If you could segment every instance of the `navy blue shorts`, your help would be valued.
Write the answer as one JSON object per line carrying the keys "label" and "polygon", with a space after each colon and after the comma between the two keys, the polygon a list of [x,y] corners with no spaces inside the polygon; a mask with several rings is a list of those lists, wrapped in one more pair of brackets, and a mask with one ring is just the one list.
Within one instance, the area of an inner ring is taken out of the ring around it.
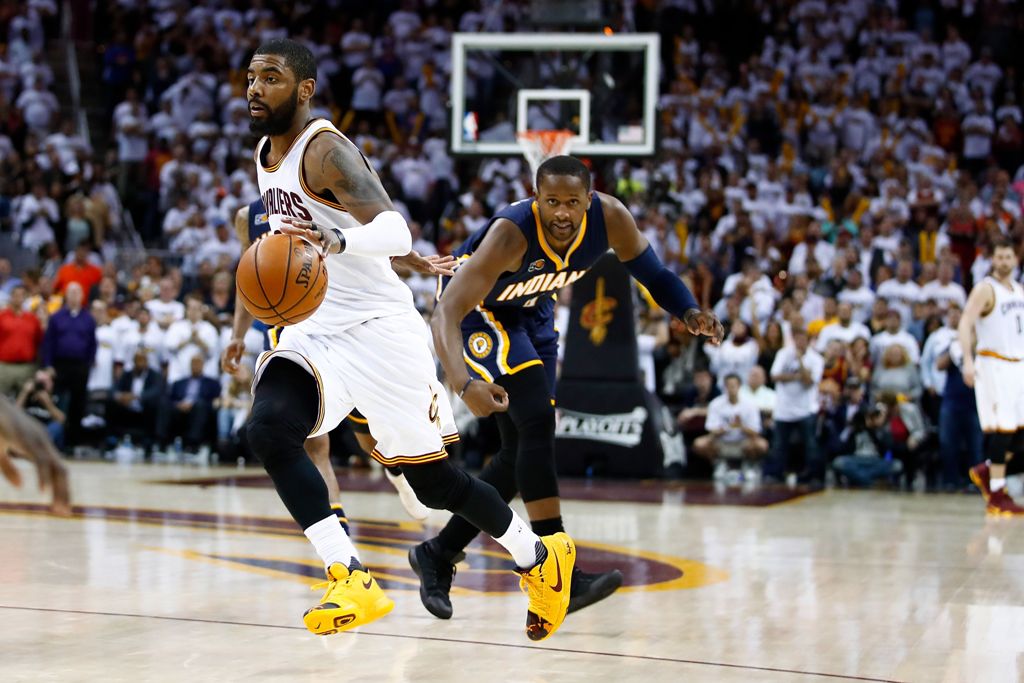
{"label": "navy blue shorts", "polygon": [[512,375],[534,365],[542,365],[546,373],[550,394],[554,398],[558,334],[554,327],[553,311],[540,309],[504,308],[487,309],[480,306],[466,316],[461,325],[464,344],[464,358],[471,375],[493,383],[499,376]]}

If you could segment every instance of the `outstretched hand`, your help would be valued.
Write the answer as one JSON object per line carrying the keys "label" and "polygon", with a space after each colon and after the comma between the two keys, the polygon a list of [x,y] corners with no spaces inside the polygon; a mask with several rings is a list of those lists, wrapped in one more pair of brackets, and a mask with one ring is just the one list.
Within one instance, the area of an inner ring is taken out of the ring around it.
{"label": "outstretched hand", "polygon": [[701,311],[697,309],[692,309],[684,315],[683,321],[690,333],[696,336],[707,336],[713,345],[719,345],[725,336],[724,327],[715,315],[709,311]]}
{"label": "outstretched hand", "polygon": [[407,255],[392,258],[392,265],[404,271],[410,271],[418,274],[450,276],[454,274],[455,267],[457,260],[454,256],[430,255],[424,256],[415,251],[410,251]]}

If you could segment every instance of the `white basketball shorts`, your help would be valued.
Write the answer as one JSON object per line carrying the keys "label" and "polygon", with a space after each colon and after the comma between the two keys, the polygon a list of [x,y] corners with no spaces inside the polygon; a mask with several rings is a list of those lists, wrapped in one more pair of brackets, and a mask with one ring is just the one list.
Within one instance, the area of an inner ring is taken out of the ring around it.
{"label": "white basketball shorts", "polygon": [[446,457],[445,445],[458,441],[458,436],[448,395],[436,376],[435,365],[428,343],[428,329],[420,315],[414,312],[372,319],[338,334],[328,335],[309,335],[290,328],[285,329],[277,346],[258,357],[252,388],[253,393],[270,359],[280,357],[295,362],[316,379],[320,395],[319,417],[309,437],[330,433],[355,407],[367,419],[370,433],[378,443],[372,456],[384,465],[421,464]]}
{"label": "white basketball shorts", "polygon": [[1012,433],[1024,426],[1024,361],[1012,361],[986,355],[978,355],[975,362],[975,395],[980,424],[985,433],[993,432]]}

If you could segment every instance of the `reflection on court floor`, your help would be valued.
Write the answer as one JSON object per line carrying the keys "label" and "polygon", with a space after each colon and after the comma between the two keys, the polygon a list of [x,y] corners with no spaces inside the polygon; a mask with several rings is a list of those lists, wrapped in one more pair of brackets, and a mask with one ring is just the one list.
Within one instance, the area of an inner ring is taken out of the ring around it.
{"label": "reflection on court floor", "polygon": [[423,609],[405,555],[409,546],[432,535],[448,516],[435,512],[424,526],[407,518],[389,484],[372,474],[342,476],[343,497],[360,553],[397,604],[393,613],[358,632],[316,639],[305,632],[300,615],[320,596],[307,588],[321,577],[318,559],[257,471],[72,462],[75,509],[69,520],[48,516],[38,491],[0,486],[0,681],[195,681],[218,680],[287,681],[326,680],[558,683],[614,680],[651,682],[934,681],[1017,682],[1024,673],[1024,526],[1012,520],[986,520],[976,496],[827,491],[811,495],[785,490],[744,491],[651,482],[570,482],[562,514],[579,545],[581,565],[589,569],[620,568],[627,584],[620,594],[570,616],[555,637],[536,645],[523,635],[526,602],[498,546],[477,540],[455,576],[452,620],[436,620]]}
{"label": "reflection on court floor", "polygon": [[[588,571],[606,571],[617,568],[624,574],[623,588],[627,590],[668,590],[698,587],[726,579],[725,573],[692,561],[641,551],[632,551],[582,540],[577,544]],[[304,540],[303,536],[292,520],[195,512],[98,506],[74,506],[72,519],[109,521],[204,530],[228,531],[243,534],[293,537]],[[418,585],[418,580],[404,559],[408,549],[420,541],[423,535],[423,526],[414,522],[349,519],[352,532],[359,548],[386,555],[391,561],[367,564],[385,589],[399,589]],[[478,539],[477,543],[467,549],[467,559],[460,564],[456,592],[466,594],[519,593],[518,578],[506,553],[494,541]],[[197,561],[215,562],[241,570],[262,570],[267,575],[282,578],[307,577],[319,583],[323,578],[322,563],[303,552],[292,558],[239,554],[224,554],[174,550],[155,547],[148,549],[177,555]],[[46,505],[22,503],[0,503],[0,513],[46,514]]]}

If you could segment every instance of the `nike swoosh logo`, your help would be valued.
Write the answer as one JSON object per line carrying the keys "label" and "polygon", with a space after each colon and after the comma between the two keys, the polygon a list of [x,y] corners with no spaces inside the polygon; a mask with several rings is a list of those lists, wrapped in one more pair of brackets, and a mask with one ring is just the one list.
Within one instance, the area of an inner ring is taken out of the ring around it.
{"label": "nike swoosh logo", "polygon": [[562,580],[560,568],[560,563],[556,554],[555,557],[556,563],[557,581],[556,585],[550,587],[555,592],[562,592]]}
{"label": "nike swoosh logo", "polygon": [[373,580],[371,577],[370,579],[363,581],[363,587],[368,590],[371,588]]}

